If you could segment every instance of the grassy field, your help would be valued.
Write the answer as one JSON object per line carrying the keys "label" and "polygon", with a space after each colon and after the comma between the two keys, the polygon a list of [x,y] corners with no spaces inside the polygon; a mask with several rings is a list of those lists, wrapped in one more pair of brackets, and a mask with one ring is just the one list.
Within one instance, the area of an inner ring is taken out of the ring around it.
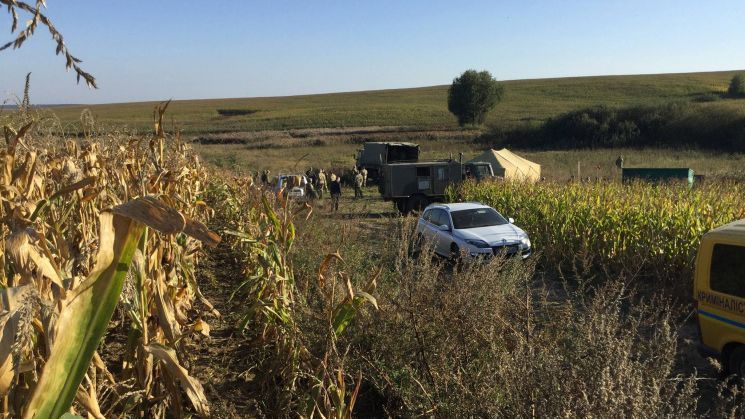
{"label": "grassy field", "polygon": [[[520,155],[542,165],[542,173],[550,180],[565,180],[577,175],[577,164],[580,163],[580,177],[590,177],[613,178],[620,175],[614,163],[618,155],[624,155],[626,167],[691,167],[698,174],[713,177],[745,178],[745,154],[729,154],[690,150],[630,149],[595,150],[515,151]],[[309,144],[283,148],[268,148],[254,149],[245,144],[199,145],[194,146],[208,165],[237,172],[245,172],[268,169],[274,173],[304,171],[309,167],[338,168],[351,168],[354,163],[354,156],[361,144],[341,142],[322,146]],[[440,140],[412,139],[420,144],[423,158],[457,158],[459,152],[464,152],[464,159],[470,159],[481,153],[484,147],[466,139],[444,139]]]}
{"label": "grassy field", "polygon": [[[171,103],[168,114],[172,121],[187,134],[314,128],[386,126],[457,130],[456,119],[446,110],[447,85],[420,88],[280,97],[197,100],[179,100]],[[724,92],[734,72],[584,77],[505,81],[506,97],[489,116],[487,123],[521,123],[544,120],[549,117],[581,107],[602,104],[617,106],[662,103],[672,101],[698,101],[701,97]],[[85,108],[90,109],[96,120],[108,128],[128,127],[134,130],[145,131],[151,126],[154,102],[58,107],[54,111],[66,131],[80,132],[80,115]],[[221,115],[218,110],[238,111],[248,114],[229,116]],[[726,106],[742,106],[743,101],[726,100]],[[699,106],[709,106],[708,102]]]}

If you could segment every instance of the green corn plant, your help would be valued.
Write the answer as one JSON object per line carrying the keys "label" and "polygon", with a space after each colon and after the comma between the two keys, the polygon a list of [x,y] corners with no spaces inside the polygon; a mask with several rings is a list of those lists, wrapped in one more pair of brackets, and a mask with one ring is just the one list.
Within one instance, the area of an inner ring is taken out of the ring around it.
{"label": "green corn plant", "polygon": [[351,325],[356,315],[367,302],[377,308],[377,300],[373,297],[379,272],[371,276],[364,286],[356,290],[347,275],[334,267],[344,261],[339,253],[326,256],[320,263],[317,284],[322,296],[321,306],[310,317],[321,319],[325,342],[323,352],[309,345],[308,333],[302,320],[306,319],[308,307],[303,295],[298,291],[290,256],[296,233],[293,220],[298,216],[312,217],[312,208],[306,205],[299,205],[263,190],[246,179],[235,179],[232,183],[212,183],[206,201],[216,209],[216,222],[224,226],[223,231],[237,257],[242,261],[243,271],[242,279],[233,292],[232,298],[245,300],[247,306],[237,327],[243,331],[260,361],[254,368],[263,379],[261,398],[272,415],[285,415],[291,412],[305,412],[306,417],[350,418],[361,382],[359,374],[354,386],[348,386],[344,365],[344,359],[337,347],[337,341]]}

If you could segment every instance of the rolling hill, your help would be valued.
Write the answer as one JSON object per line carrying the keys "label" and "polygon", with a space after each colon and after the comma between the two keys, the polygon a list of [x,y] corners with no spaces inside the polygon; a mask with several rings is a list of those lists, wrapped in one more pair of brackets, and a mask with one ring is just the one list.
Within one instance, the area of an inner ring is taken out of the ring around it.
{"label": "rolling hill", "polygon": [[[171,103],[168,115],[186,134],[312,128],[394,126],[424,129],[454,130],[457,126],[455,119],[446,109],[447,85],[417,88],[281,97],[196,100],[179,100]],[[581,107],[601,104],[617,106],[683,101],[701,102],[718,99],[718,95],[724,92],[734,71],[718,72],[641,75],[580,77],[505,81],[506,97],[489,116],[487,123],[520,123],[544,120],[552,116]],[[80,114],[86,108],[90,109],[97,121],[108,128],[146,130],[151,127],[154,102],[143,102],[84,106],[78,105],[52,108],[67,130],[74,132],[79,129]],[[741,106],[741,101],[726,101],[725,106]]]}

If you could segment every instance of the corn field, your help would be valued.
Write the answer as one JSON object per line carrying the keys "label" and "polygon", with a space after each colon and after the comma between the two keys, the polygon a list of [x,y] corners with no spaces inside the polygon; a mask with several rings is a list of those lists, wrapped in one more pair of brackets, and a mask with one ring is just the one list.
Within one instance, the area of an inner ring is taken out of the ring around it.
{"label": "corn field", "polygon": [[[67,140],[40,136],[31,118],[14,118],[5,124],[0,193],[2,222],[0,270],[2,316],[0,320],[0,394],[5,417],[58,417],[70,411],[96,418],[127,414],[161,417],[167,413],[182,417],[184,406],[204,417],[211,413],[201,384],[188,373],[182,344],[189,336],[207,332],[206,318],[219,315],[201,293],[195,275],[204,244],[215,247],[221,238],[204,226],[211,211],[201,199],[207,173],[179,137],[167,138],[161,126],[165,106],[155,109],[155,135],[140,138],[116,136]],[[102,338],[111,332],[126,336],[126,343],[117,364],[105,363],[98,352]],[[122,317],[111,321],[118,306]]]}
{"label": "corn field", "polygon": [[358,313],[366,306],[377,308],[377,302],[374,296],[380,271],[371,272],[364,284],[352,284],[349,275],[344,272],[345,261],[339,252],[321,255],[315,276],[314,288],[318,293],[311,304],[297,285],[290,255],[296,236],[294,220],[313,217],[313,208],[307,204],[299,205],[282,198],[282,194],[267,193],[254,186],[251,178],[237,178],[229,182],[214,182],[207,195],[209,202],[217,203],[214,223],[222,230],[238,266],[242,267],[232,297],[245,302],[237,327],[252,344],[249,353],[251,368],[254,373],[260,405],[257,410],[272,417],[300,415],[304,417],[351,418],[362,379],[361,370],[351,374],[345,367],[346,354],[337,342]]}
{"label": "corn field", "polygon": [[685,185],[636,183],[628,184],[599,182],[595,183],[548,183],[526,184],[507,182],[467,183],[459,190],[451,192],[453,199],[474,200],[493,206],[504,215],[515,218],[518,225],[530,232],[534,247],[552,262],[564,264],[580,259],[595,265],[644,277],[653,278],[686,287],[691,277],[697,247],[702,234],[715,227],[745,217],[745,187],[737,183],[708,183],[689,189]]}
{"label": "corn field", "polygon": [[[44,133],[47,120],[26,110],[5,119],[0,214],[2,221],[0,275],[0,389],[4,417],[59,417],[67,412],[97,418],[116,416],[165,417],[212,416],[203,384],[191,373],[190,342],[209,340],[212,321],[222,316],[200,291],[197,272],[206,247],[216,247],[225,238],[238,271],[232,299],[246,301],[235,329],[251,342],[253,367],[264,379],[255,397],[262,400],[259,411],[278,416],[302,411],[307,416],[350,418],[362,379],[360,373],[345,373],[344,354],[335,343],[364,304],[375,306],[376,273],[371,272],[368,283],[354,286],[341,268],[345,262],[338,252],[319,260],[317,279],[322,305],[314,308],[316,337],[326,342],[321,348],[309,347],[304,330],[296,321],[310,310],[296,290],[289,255],[295,236],[294,218],[312,216],[311,206],[297,206],[254,185],[252,178],[227,178],[207,171],[179,135],[167,135],[162,124],[167,102],[154,109],[154,134],[139,137],[99,133],[91,120],[82,139],[62,139]],[[113,356],[107,347],[102,357],[100,344],[111,340],[123,342],[123,349]],[[206,224],[217,226],[221,236],[210,230]]]}

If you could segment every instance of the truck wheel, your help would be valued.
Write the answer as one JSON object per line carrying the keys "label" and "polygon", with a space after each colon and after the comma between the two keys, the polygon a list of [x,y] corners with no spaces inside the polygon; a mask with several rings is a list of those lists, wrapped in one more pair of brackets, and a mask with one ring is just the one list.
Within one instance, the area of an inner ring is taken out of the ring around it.
{"label": "truck wheel", "polygon": [[403,200],[395,200],[394,203],[395,206],[397,211],[402,215],[407,215],[408,211],[407,205],[407,201]]}
{"label": "truck wheel", "polygon": [[731,374],[735,374],[741,377],[741,378],[745,378],[745,346],[742,345],[735,348],[731,353],[729,357],[728,364],[728,372]]}
{"label": "truck wheel", "polygon": [[429,203],[429,200],[425,196],[419,195],[414,195],[408,199],[408,210],[411,211],[421,212]]}

